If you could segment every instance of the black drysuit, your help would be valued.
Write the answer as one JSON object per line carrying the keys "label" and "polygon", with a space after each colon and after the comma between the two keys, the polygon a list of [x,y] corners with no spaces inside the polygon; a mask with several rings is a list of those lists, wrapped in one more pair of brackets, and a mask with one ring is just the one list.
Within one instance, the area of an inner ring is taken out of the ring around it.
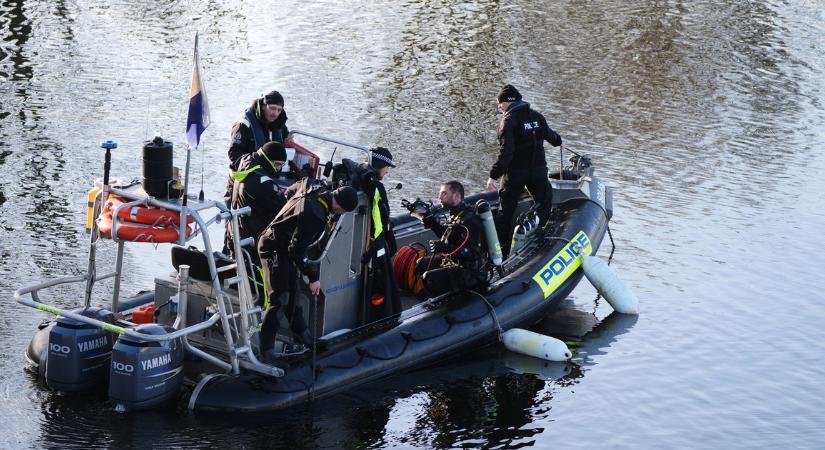
{"label": "black drysuit", "polygon": [[261,353],[272,349],[279,326],[277,312],[282,306],[283,293],[288,293],[288,303],[285,313],[291,324],[291,330],[295,338],[306,341],[307,335],[307,326],[300,307],[296,307],[296,284],[300,275],[305,275],[311,283],[319,280],[318,267],[306,263],[309,246],[317,240],[329,224],[329,217],[332,205],[332,193],[326,190],[314,190],[310,188],[308,178],[291,185],[286,192],[287,202],[262,234],[258,242],[258,251],[263,266],[267,287],[270,306],[265,313],[260,336]]}
{"label": "black drysuit", "polygon": [[416,263],[415,272],[423,277],[427,295],[434,296],[453,290],[470,289],[485,289],[487,284],[487,274],[485,270],[485,250],[483,242],[483,225],[480,218],[471,207],[462,202],[450,210],[451,214],[445,225],[438,224],[431,216],[424,220],[424,225],[440,237],[439,241],[429,244],[435,251],[431,254],[421,258]]}

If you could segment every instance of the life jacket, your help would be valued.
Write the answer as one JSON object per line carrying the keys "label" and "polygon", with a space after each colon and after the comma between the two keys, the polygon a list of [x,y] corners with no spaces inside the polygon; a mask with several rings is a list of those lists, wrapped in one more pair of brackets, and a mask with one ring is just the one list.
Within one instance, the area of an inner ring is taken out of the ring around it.
{"label": "life jacket", "polygon": [[[253,133],[255,144],[255,148],[259,148],[269,141],[266,137],[266,133],[259,117],[259,111],[260,106],[257,101],[255,108],[251,108],[247,109],[241,122],[249,128]],[[272,141],[276,141],[282,143],[284,142],[282,127],[277,127],[277,130],[271,131],[272,135]],[[282,114],[286,114],[283,111]]]}

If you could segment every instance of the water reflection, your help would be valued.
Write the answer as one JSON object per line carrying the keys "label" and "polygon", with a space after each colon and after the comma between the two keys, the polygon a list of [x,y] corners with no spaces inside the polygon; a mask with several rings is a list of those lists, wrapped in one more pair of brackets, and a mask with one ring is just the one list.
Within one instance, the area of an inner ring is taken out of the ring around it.
{"label": "water reflection", "polygon": [[[551,328],[578,348],[573,362],[565,363],[549,362],[508,352],[499,346],[488,347],[467,357],[440,364],[436,367],[367,384],[329,399],[320,400],[302,410],[248,417],[235,416],[232,420],[233,426],[254,427],[255,436],[266,435],[279,447],[307,446],[325,448],[379,448],[389,445],[411,445],[424,448],[464,448],[517,447],[531,444],[545,429],[533,425],[552,414],[552,400],[557,389],[576,385],[587,372],[582,367],[597,365],[592,357],[603,353],[636,323],[635,316],[611,315],[599,322],[591,313],[563,308],[554,315],[561,321],[548,319],[537,327],[541,331]],[[226,425],[227,418],[206,415],[197,417],[203,426]],[[252,442],[260,443],[259,437]]]}
{"label": "water reflection", "polygon": [[[30,36],[32,30],[31,21],[24,12],[26,8],[26,1],[5,1],[1,7],[0,22],[2,30],[6,30],[8,35],[2,36],[2,41],[11,43],[13,45],[0,47],[0,61],[4,61],[7,57],[12,64],[12,69],[3,68],[0,71],[0,78],[7,79],[31,79],[33,74],[31,65],[24,52],[24,47]],[[5,49],[10,49],[12,53],[6,53]]]}

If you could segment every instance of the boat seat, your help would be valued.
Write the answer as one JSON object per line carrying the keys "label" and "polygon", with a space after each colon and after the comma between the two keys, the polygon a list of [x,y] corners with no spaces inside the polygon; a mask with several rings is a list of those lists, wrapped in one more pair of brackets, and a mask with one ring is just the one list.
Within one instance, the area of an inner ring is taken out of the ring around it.
{"label": "boat seat", "polygon": [[[211,281],[210,272],[207,257],[205,253],[193,246],[187,248],[179,246],[173,246],[171,252],[172,264],[177,272],[181,264],[190,266],[189,274],[192,278],[204,281]],[[235,276],[234,262],[220,257],[216,253],[215,260],[216,267],[218,270],[218,277],[220,281]]]}

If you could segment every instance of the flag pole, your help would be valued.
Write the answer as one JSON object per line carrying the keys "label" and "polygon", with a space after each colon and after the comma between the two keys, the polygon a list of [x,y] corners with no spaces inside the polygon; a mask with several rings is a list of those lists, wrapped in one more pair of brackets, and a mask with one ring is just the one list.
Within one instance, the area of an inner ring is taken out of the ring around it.
{"label": "flag pole", "polygon": [[[193,65],[186,133],[187,133],[187,153],[184,180],[184,197],[182,201],[179,240],[180,245],[184,245],[186,237],[187,221],[187,210],[191,154],[193,149],[198,150],[201,135],[210,122],[207,100],[203,80],[200,74],[200,62],[198,46],[199,33],[196,32],[194,46]],[[198,197],[203,201],[203,186]]]}
{"label": "flag pole", "polygon": [[191,146],[187,145],[187,152],[184,179],[184,184],[183,197],[181,211],[181,218],[179,226],[179,237],[178,244],[184,247],[186,239],[186,231],[188,227],[187,221],[188,217],[187,205],[188,197],[189,175],[189,171],[191,151]]}

